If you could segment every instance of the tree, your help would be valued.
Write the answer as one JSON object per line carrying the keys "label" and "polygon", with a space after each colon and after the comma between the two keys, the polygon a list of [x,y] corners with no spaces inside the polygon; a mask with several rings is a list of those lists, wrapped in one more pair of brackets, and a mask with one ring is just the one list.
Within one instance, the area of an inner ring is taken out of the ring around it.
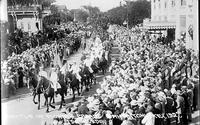
{"label": "tree", "polygon": [[81,9],[73,9],[69,12],[71,12],[71,16],[72,14],[73,16],[74,17],[76,21],[85,22],[86,22],[88,17],[89,17],[89,15],[85,10]]}
{"label": "tree", "polygon": [[50,9],[51,11],[51,15],[47,15],[49,16],[44,17],[43,21],[44,27],[47,27],[47,25],[64,23],[64,22],[73,21],[73,17],[72,16],[67,9],[62,10],[64,11],[59,11],[57,7],[58,6],[52,5],[51,5]]}
{"label": "tree", "polygon": [[118,7],[117,7],[110,10],[106,12],[106,14],[108,17],[111,24],[117,24],[122,25],[124,21],[126,18],[126,8],[122,6]]}
{"label": "tree", "polygon": [[107,11],[106,14],[109,18],[111,24],[117,24],[122,25],[125,20],[126,22],[128,18],[128,23],[131,27],[132,26],[142,23],[144,18],[149,18],[151,14],[151,5],[150,1],[144,0],[138,0],[136,1],[128,1],[126,5],[122,5],[120,6]]}
{"label": "tree", "polygon": [[150,18],[151,14],[151,3],[149,1],[145,0],[140,0],[132,2],[130,4],[129,16],[128,14],[129,17],[128,19],[129,21],[129,25],[133,26],[134,25],[139,24],[143,22],[143,19],[148,18]]}
{"label": "tree", "polygon": [[89,16],[89,17],[93,17],[93,18],[97,17],[100,12],[100,9],[98,7],[94,7],[87,5],[89,6],[83,6],[84,9],[88,12]]}

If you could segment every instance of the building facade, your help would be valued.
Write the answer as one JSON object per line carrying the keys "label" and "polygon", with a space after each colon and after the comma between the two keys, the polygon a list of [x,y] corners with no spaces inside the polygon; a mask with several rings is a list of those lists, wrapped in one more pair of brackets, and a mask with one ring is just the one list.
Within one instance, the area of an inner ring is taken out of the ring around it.
{"label": "building facade", "polygon": [[28,6],[30,7],[24,6],[19,6],[15,5],[17,6],[8,6],[8,20],[10,25],[9,28],[10,32],[13,32],[16,28],[20,29],[25,32],[33,33],[37,32],[37,31],[42,29],[41,19],[39,18],[39,14],[37,8],[39,6]]}
{"label": "building facade", "polygon": [[24,6],[20,6],[16,5],[17,6],[8,6],[8,16],[9,28],[9,32],[15,32],[13,31],[17,28],[20,29],[25,32],[28,32],[29,34],[34,33],[36,33],[43,28],[42,25],[42,18],[50,13],[50,9],[48,12],[48,9],[43,10],[40,14],[39,9],[42,10],[41,5]]}
{"label": "building facade", "polygon": [[154,32],[152,33],[158,33],[169,36],[175,41],[181,38],[181,37],[185,37],[186,41],[186,47],[188,48],[192,48],[197,51],[199,50],[198,45],[198,25],[198,0],[151,0],[151,19],[148,19],[144,20],[144,28],[148,29],[149,30]]}

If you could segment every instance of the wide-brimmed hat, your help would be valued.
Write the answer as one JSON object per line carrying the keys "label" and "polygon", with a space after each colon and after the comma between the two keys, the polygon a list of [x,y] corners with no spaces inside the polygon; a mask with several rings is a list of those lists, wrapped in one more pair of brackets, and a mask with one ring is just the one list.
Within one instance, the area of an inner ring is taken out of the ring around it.
{"label": "wide-brimmed hat", "polygon": [[50,68],[54,71],[56,70],[56,67],[54,67]]}
{"label": "wide-brimmed hat", "polygon": [[182,86],[181,88],[182,90],[186,90],[187,88],[187,86]]}
{"label": "wide-brimmed hat", "polygon": [[172,88],[176,88],[176,84],[174,84],[173,83]]}
{"label": "wide-brimmed hat", "polygon": [[137,105],[137,101],[136,100],[133,100],[129,103],[133,106],[136,106]]}

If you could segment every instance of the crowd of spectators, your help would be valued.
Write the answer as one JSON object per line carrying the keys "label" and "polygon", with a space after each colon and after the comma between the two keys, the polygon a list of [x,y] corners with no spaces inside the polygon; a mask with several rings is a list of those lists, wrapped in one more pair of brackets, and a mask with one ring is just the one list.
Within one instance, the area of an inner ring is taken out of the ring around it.
{"label": "crowd of spectators", "polygon": [[[111,120],[113,125],[188,125],[192,120],[191,116],[193,111],[197,110],[199,106],[198,102],[199,74],[199,55],[190,49],[186,49],[183,41],[179,40],[175,43],[175,47],[172,47],[166,44],[160,43],[148,34],[137,28],[133,30],[130,30],[124,27],[112,25],[109,30],[111,40],[113,44],[117,44],[120,49],[120,58],[113,61],[109,70],[112,74],[105,77],[103,81],[100,83],[101,87],[97,89],[95,94],[66,107],[66,111],[53,119],[53,125],[59,125],[94,124],[93,122],[105,120],[105,124],[109,124]],[[94,123],[97,124],[103,124],[101,123]]]}

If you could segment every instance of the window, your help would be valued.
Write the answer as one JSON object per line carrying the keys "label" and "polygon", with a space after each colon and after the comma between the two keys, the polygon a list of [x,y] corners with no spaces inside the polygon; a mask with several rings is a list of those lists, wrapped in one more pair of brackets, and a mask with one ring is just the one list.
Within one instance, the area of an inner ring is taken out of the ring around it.
{"label": "window", "polygon": [[192,6],[193,4],[193,0],[190,0],[187,2],[188,6]]}
{"label": "window", "polygon": [[161,8],[161,4],[159,2],[159,8]]}
{"label": "window", "polygon": [[181,6],[185,6],[186,4],[186,0],[181,0]]}
{"label": "window", "polygon": [[159,16],[159,21],[161,21],[161,16]]}
{"label": "window", "polygon": [[156,8],[156,4],[154,4],[154,11]]}
{"label": "window", "polygon": [[181,16],[180,19],[180,26],[182,27],[186,27],[186,16]]}
{"label": "window", "polygon": [[155,4],[155,0],[154,0],[154,2]]}
{"label": "window", "polygon": [[165,2],[165,8],[167,8],[167,2]]}
{"label": "window", "polygon": [[175,1],[173,0],[171,2],[172,7],[176,6],[175,5]]}

